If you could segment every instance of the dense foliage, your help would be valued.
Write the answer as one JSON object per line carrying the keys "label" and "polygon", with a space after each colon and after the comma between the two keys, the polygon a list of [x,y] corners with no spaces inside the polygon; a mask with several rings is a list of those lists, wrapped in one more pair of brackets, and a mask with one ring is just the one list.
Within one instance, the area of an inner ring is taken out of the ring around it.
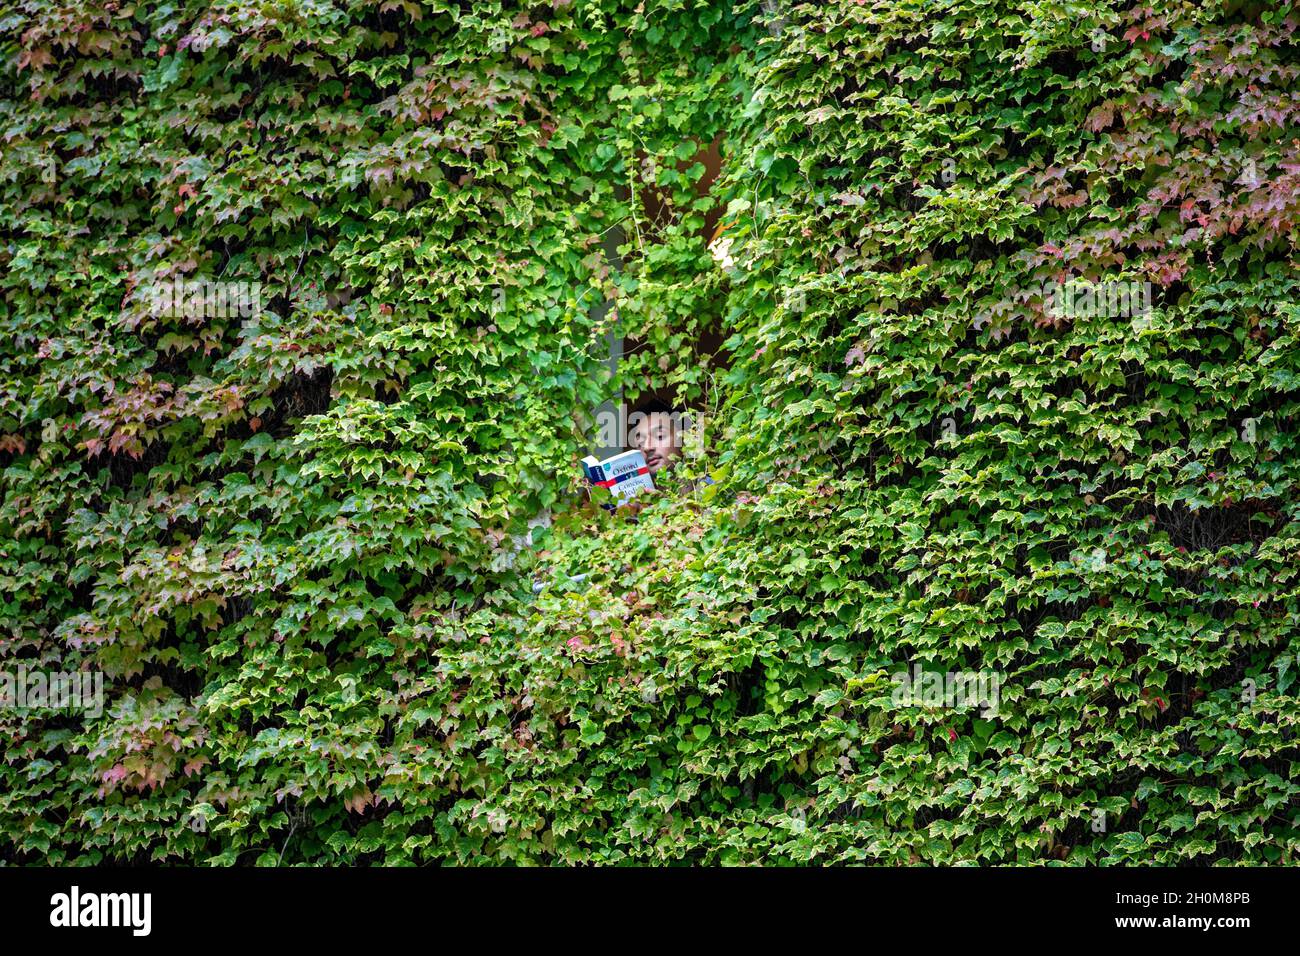
{"label": "dense foliage", "polygon": [[[1181,0],[1150,6],[990,0],[821,0],[807,3],[331,0],[265,1],[6,0],[0,17],[0,667],[104,673],[103,714],[10,709],[0,714],[0,860],[12,862],[379,863],[494,862],[1289,863],[1300,846],[1298,754],[1300,305],[1296,223],[1300,204],[1300,10],[1290,4]],[[596,428],[591,410],[611,394],[604,337],[616,321],[641,343],[619,370],[627,396],[667,387],[708,411],[710,496],[671,487],[636,518],[585,505],[575,464]],[[1001,675],[995,711],[896,704],[890,675],[909,668]],[[262,309],[250,317],[158,314],[151,291],[178,278],[261,282]],[[1149,313],[1059,312],[1049,290],[1067,282],[1151,284]],[[724,173],[707,191],[697,153],[720,136]],[[697,363],[692,343],[713,328],[727,339],[723,353]],[[725,208],[712,255],[706,214]]]}

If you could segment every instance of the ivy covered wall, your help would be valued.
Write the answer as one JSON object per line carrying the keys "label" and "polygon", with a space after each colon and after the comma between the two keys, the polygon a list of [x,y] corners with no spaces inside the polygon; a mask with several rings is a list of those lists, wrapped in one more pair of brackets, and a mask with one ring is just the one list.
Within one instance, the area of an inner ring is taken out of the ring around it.
{"label": "ivy covered wall", "polygon": [[[1284,3],[820,2],[403,2],[392,0],[178,3],[23,0],[0,16],[0,671],[102,674],[103,710],[9,706],[0,711],[0,860],[22,863],[1289,863],[1300,844],[1297,432],[1300,10]],[[593,441],[595,408],[621,385],[628,397],[669,388],[705,412],[711,494],[670,489],[634,518],[585,505],[576,460]],[[992,677],[996,707],[899,700],[898,674]],[[158,290],[259,282],[258,309],[159,309]],[[641,341],[609,380],[607,332],[616,321]],[[701,196],[699,148],[721,137],[722,176]],[[694,343],[718,333],[726,346],[704,363]]]}

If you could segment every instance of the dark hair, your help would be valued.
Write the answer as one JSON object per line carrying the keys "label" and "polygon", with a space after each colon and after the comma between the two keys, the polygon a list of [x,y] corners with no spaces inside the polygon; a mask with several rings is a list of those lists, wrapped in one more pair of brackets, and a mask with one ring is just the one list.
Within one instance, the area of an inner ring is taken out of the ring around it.
{"label": "dark hair", "polygon": [[642,401],[633,408],[630,414],[641,414],[646,416],[657,413],[679,414],[681,409],[657,397],[652,397]]}

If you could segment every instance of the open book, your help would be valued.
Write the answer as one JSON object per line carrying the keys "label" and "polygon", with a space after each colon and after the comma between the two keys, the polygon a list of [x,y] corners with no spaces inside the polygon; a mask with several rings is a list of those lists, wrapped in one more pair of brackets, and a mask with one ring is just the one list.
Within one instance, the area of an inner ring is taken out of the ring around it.
{"label": "open book", "polygon": [[[581,461],[584,473],[592,487],[592,498],[609,507],[614,507],[625,502],[643,490],[655,488],[642,452],[637,449],[621,453],[601,461],[590,455]],[[606,501],[606,492],[613,501]]]}

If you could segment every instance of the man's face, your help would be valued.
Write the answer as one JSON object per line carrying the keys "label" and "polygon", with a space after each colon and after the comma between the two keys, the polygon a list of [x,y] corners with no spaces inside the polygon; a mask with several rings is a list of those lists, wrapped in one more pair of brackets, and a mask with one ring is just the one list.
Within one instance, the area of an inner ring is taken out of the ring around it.
{"label": "man's face", "polygon": [[630,444],[644,454],[647,466],[652,475],[667,467],[679,454],[681,449],[677,437],[677,429],[671,413],[665,412],[633,415],[633,425],[629,438]]}

